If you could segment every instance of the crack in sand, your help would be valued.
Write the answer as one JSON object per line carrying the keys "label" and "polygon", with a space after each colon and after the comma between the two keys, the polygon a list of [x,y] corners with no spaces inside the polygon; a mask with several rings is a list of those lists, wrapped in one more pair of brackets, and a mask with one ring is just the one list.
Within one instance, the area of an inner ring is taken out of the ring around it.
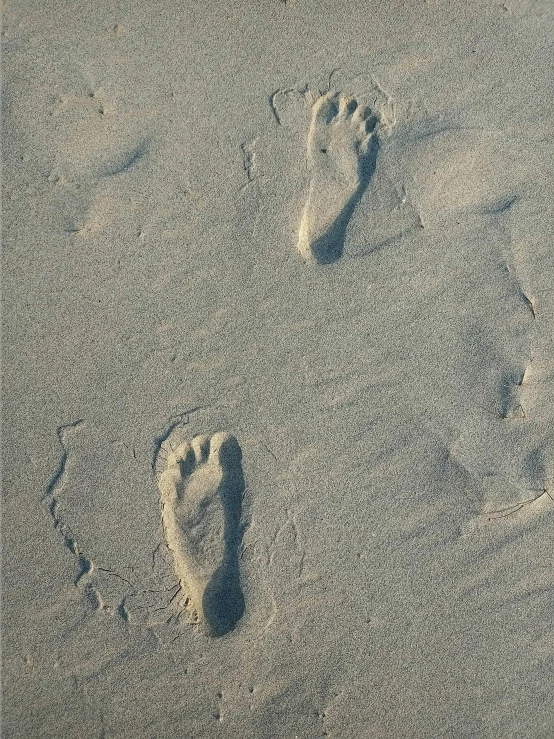
{"label": "crack in sand", "polygon": [[58,427],[57,436],[62,452],[58,466],[46,488],[43,501],[47,503],[47,509],[53,521],[54,528],[61,536],[65,546],[77,559],[78,570],[73,585],[78,586],[82,578],[92,571],[94,562],[81,551],[76,538],[68,524],[64,520],[60,510],[59,501],[56,494],[64,485],[67,473],[67,466],[69,459],[69,451],[66,441],[67,433],[75,430],[84,424],[84,419],[79,419],[74,422]]}

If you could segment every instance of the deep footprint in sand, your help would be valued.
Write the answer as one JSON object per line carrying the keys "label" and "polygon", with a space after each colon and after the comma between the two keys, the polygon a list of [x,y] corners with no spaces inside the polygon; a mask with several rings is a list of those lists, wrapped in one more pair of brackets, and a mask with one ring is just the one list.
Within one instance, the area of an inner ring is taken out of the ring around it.
{"label": "deep footprint in sand", "polygon": [[342,256],[347,225],[374,172],[378,147],[377,129],[380,121],[376,114],[366,107],[359,106],[356,100],[333,92],[319,98],[313,106],[311,123],[308,138],[308,167],[311,173],[308,196],[303,212],[299,232],[298,248],[305,260],[322,264],[332,263]]}
{"label": "deep footprint in sand", "polygon": [[244,598],[240,587],[238,550],[242,533],[240,524],[242,500],[245,487],[241,461],[242,457],[241,449],[235,437],[226,433],[216,433],[212,437],[196,436],[189,442],[184,441],[184,429],[179,425],[170,434],[161,447],[157,466],[163,525],[167,545],[172,553],[175,572],[181,586],[187,608],[194,622],[198,622],[206,633],[212,636],[220,636],[232,630],[244,612]]}

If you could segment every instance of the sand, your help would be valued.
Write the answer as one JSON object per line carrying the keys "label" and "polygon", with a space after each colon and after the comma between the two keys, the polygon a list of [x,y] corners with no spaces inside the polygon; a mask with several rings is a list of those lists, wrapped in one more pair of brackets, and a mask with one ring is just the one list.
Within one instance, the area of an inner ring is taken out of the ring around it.
{"label": "sand", "polygon": [[3,18],[3,601],[2,736],[11,738],[379,738],[554,737],[554,545],[553,138],[554,3],[536,0],[238,1],[173,3],[7,0]]}

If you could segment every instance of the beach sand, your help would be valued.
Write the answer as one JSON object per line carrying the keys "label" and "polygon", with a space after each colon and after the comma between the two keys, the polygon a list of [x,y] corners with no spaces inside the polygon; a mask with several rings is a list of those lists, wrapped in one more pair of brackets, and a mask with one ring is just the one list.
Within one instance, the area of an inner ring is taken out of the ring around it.
{"label": "beach sand", "polygon": [[5,739],[110,738],[396,739],[420,737],[547,739],[554,736],[554,364],[553,135],[554,3],[536,0],[237,1],[173,3],[7,0],[3,16],[3,680],[2,725]]}

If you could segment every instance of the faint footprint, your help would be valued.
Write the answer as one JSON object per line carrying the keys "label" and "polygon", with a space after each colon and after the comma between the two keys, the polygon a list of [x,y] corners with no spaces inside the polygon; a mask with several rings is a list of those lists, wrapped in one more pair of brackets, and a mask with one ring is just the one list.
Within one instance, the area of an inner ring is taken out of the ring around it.
{"label": "faint footprint", "polygon": [[216,433],[210,438],[206,436],[195,436],[190,443],[183,440],[183,426],[176,426],[162,444],[157,465],[163,524],[167,545],[173,555],[174,569],[186,599],[185,603],[193,619],[201,623],[206,633],[212,636],[220,636],[232,630],[244,612],[244,600],[240,587],[238,551],[242,533],[240,524],[242,501],[245,486],[241,463],[242,453],[236,438],[228,433]]}
{"label": "faint footprint", "polygon": [[301,254],[308,261],[325,264],[334,262],[341,257],[344,246],[346,228],[354,210],[369,182],[375,169],[378,147],[377,128],[381,119],[368,108],[359,106],[356,100],[336,93],[329,93],[319,98],[312,108],[312,118],[308,138],[308,165],[311,175],[308,195],[300,223],[298,247]]}

